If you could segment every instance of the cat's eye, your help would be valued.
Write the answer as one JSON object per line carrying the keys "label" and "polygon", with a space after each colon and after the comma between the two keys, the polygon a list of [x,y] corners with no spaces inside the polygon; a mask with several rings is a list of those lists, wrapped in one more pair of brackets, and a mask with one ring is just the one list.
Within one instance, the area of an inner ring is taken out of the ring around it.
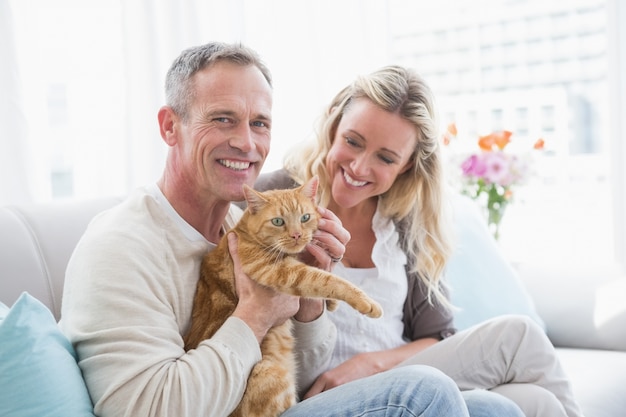
{"label": "cat's eye", "polygon": [[271,221],[274,226],[281,226],[285,223],[283,219],[279,217],[275,217],[277,218],[273,218]]}
{"label": "cat's eye", "polygon": [[304,223],[309,221],[311,217],[312,216],[308,213],[307,213],[303,215],[302,215],[301,219],[301,223]]}

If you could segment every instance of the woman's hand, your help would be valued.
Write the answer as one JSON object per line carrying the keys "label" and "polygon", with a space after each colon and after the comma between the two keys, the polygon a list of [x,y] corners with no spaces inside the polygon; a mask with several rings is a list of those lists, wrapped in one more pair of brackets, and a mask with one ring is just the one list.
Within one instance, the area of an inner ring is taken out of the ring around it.
{"label": "woman's hand", "polygon": [[306,399],[322,392],[357,379],[373,375],[390,369],[398,365],[419,352],[438,342],[438,340],[433,338],[424,338],[416,340],[393,349],[381,351],[363,353],[356,355],[335,368],[321,374],[311,387],[304,397]]}
{"label": "woman's hand", "polygon": [[339,218],[331,211],[325,208],[317,207],[321,217],[318,225],[318,229],[315,233],[312,242],[306,247],[307,251],[302,255],[302,259],[305,263],[330,271],[336,262],[340,262],[345,252],[345,247],[351,236],[347,229],[344,228]]}
{"label": "woman's hand", "polygon": [[354,356],[337,367],[326,372],[320,375],[305,395],[305,399],[330,389],[361,378],[373,375],[388,369],[381,360],[381,356],[388,352],[371,352],[369,353],[362,353]]}

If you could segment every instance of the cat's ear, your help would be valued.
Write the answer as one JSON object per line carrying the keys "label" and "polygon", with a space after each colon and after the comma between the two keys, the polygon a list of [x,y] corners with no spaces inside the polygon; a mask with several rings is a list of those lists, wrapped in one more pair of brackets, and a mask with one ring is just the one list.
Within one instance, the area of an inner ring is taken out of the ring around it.
{"label": "cat's ear", "polygon": [[315,175],[308,181],[302,186],[302,193],[308,198],[315,202],[315,199],[317,192],[319,184],[319,176]]}
{"label": "cat's ear", "polygon": [[243,185],[243,190],[245,198],[246,199],[249,211],[254,214],[264,206],[267,202],[267,201],[262,194],[246,184]]}

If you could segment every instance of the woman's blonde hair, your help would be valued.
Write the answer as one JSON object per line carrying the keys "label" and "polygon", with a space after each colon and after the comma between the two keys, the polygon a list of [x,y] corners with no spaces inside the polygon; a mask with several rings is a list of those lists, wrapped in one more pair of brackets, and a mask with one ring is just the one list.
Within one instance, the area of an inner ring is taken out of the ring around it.
{"label": "woman's blonde hair", "polygon": [[401,244],[410,259],[409,272],[418,274],[429,290],[429,297],[434,294],[436,299],[444,304],[450,305],[441,291],[440,281],[451,249],[444,204],[444,184],[439,135],[435,111],[434,96],[425,81],[413,70],[399,66],[386,66],[366,76],[361,76],[335,96],[320,121],[316,139],[288,155],[284,166],[295,181],[303,183],[314,175],[318,175],[320,179],[320,205],[327,206],[330,200],[330,183],[325,164],[325,160],[334,140],[338,125],[347,109],[355,99],[368,99],[385,111],[397,114],[415,126],[417,141],[412,157],[413,167],[400,175],[389,190],[380,196],[379,207],[381,214],[392,219],[398,226],[402,239]]}

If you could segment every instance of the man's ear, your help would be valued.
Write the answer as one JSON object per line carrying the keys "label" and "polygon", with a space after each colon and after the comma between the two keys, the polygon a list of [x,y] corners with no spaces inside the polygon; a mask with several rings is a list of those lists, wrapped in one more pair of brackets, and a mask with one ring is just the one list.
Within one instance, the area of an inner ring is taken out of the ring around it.
{"label": "man's ear", "polygon": [[178,117],[171,107],[167,106],[160,107],[158,114],[158,121],[161,135],[163,139],[168,146],[172,146],[176,143],[175,126],[178,120]]}

